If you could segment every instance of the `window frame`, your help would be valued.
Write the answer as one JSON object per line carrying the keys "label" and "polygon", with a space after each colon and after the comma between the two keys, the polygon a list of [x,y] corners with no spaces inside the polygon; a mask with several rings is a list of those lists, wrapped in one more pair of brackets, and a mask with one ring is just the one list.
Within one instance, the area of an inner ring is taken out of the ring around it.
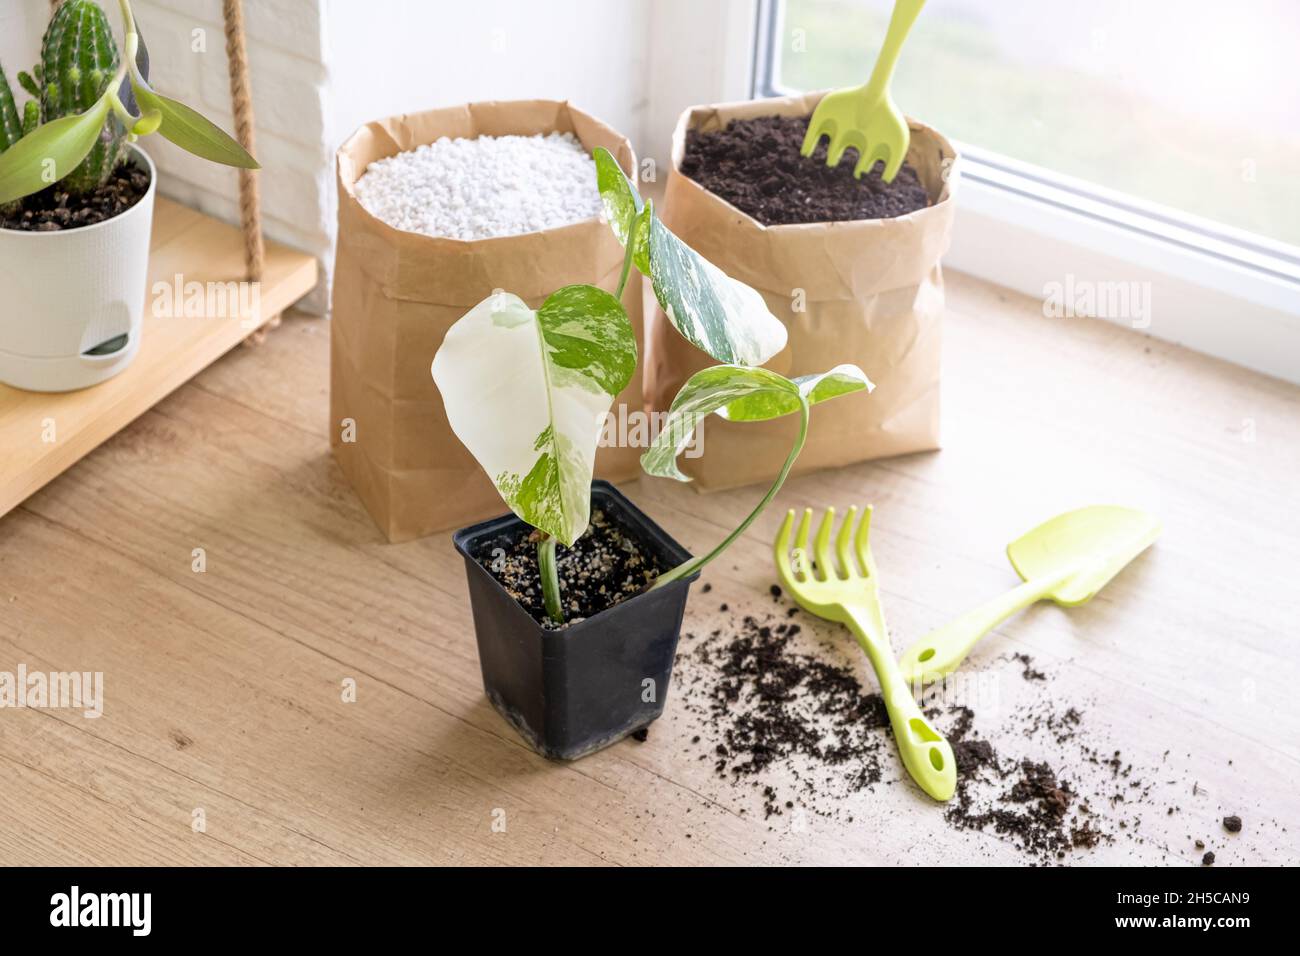
{"label": "window frame", "polygon": [[[956,164],[958,215],[945,265],[1041,299],[1052,283],[1060,284],[1069,274],[1077,282],[1143,281],[1151,284],[1152,315],[1143,332],[1300,384],[1300,248],[1141,199],[973,145],[954,141],[961,157]],[[778,84],[784,0],[757,0],[750,91],[755,99],[799,93]]]}

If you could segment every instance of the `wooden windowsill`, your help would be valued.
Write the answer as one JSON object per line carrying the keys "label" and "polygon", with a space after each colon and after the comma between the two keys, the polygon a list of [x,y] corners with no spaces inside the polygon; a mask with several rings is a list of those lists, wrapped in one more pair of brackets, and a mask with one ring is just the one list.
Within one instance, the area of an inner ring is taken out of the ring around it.
{"label": "wooden windowsill", "polygon": [[[716,742],[674,687],[646,742],[625,741],[573,765],[553,765],[529,752],[484,699],[461,563],[446,535],[387,546],[331,459],[327,438],[328,322],[293,315],[258,348],[238,350],[187,382],[0,521],[0,669],[103,671],[105,704],[99,720],[60,710],[0,712],[0,854],[9,864],[340,863],[1003,863],[1024,859],[996,835],[953,830],[883,750],[884,782],[847,798],[839,817],[764,818],[761,789],[718,778],[704,750]],[[872,541],[896,649],[1016,580],[1001,551],[1008,540],[1046,516],[1086,502],[1131,502],[1163,517],[1165,536],[1085,607],[1037,607],[1003,625],[970,658],[968,672],[993,677],[1001,718],[981,703],[976,726],[1007,755],[1034,752],[1014,720],[1021,704],[1047,699],[1080,708],[1085,739],[1106,758],[1117,749],[1153,789],[1130,807],[1100,806],[1116,839],[1070,860],[1125,863],[1199,863],[1202,838],[1224,863],[1298,863],[1295,841],[1281,832],[1300,812],[1295,569],[1300,566],[1300,389],[1099,321],[1047,319],[1036,302],[954,273],[948,277],[942,450],[793,479],[774,506],[694,590],[684,630],[704,636],[724,620],[718,605],[761,613],[772,607],[770,541],[786,506],[875,503]],[[688,487],[642,478],[629,493],[669,531],[695,549],[715,540],[754,504],[756,488],[702,497]],[[851,638],[800,616],[810,649],[858,669],[866,692],[876,686]],[[1028,653],[1049,680],[1025,681],[1010,653]],[[1228,837],[1218,821],[1233,812],[1247,821],[1243,833]],[[780,766],[765,780],[798,801]],[[493,833],[494,807],[507,812],[508,835]],[[1141,816],[1140,843],[1116,827]],[[344,680],[356,681],[356,703],[341,701]],[[206,834],[191,830],[196,808],[204,810]],[[207,570],[192,570],[200,547]]]}

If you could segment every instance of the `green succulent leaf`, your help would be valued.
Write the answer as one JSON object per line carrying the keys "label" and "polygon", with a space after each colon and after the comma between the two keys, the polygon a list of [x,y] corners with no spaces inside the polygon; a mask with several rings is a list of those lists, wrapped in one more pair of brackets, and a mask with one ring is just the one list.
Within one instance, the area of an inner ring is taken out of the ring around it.
{"label": "green succulent leaf", "polygon": [[591,285],[561,287],[534,312],[517,296],[499,291],[477,305],[450,328],[433,360],[432,371],[454,433],[483,467],[512,511],[524,521],[570,546],[585,530],[589,521],[590,491],[595,454],[603,422],[615,396],[628,384],[636,368],[637,356],[635,336],[623,306],[613,295]]}
{"label": "green succulent leaf", "polygon": [[162,116],[158,131],[162,136],[188,152],[213,162],[235,167],[253,169],[261,168],[256,160],[235,140],[192,108],[158,93],[133,77],[132,88],[137,104],[146,116],[154,110]]}
{"label": "green succulent leaf", "polygon": [[92,108],[83,113],[64,117],[38,127],[0,155],[0,203],[6,203],[35,193],[68,175],[87,155],[96,144],[109,109],[107,98],[101,98]]}
{"label": "green succulent leaf", "polygon": [[676,459],[690,442],[692,434],[699,422],[712,412],[734,421],[760,421],[798,411],[803,403],[814,404],[845,394],[873,387],[863,372],[854,365],[841,365],[828,372],[792,380],[766,369],[737,365],[719,365],[697,372],[683,386],[671,404],[666,420],[658,436],[641,458],[642,467],[648,474],[683,481],[691,480],[677,468]]}
{"label": "green succulent leaf", "polygon": [[19,115],[11,88],[2,66],[0,66],[0,153],[23,137],[22,122]]}
{"label": "green succulent leaf", "polygon": [[[20,85],[28,94],[39,99],[42,94],[40,87],[32,75],[25,71],[18,71],[17,78]],[[39,71],[39,67],[35,68]]]}
{"label": "green succulent leaf", "polygon": [[639,270],[650,279],[656,298],[673,326],[690,342],[719,362],[756,366],[765,363],[784,347],[787,336],[785,328],[770,312],[760,294],[731,277],[695,252],[653,215],[612,155],[600,147],[592,153],[597,166],[597,182],[606,216],[615,235],[625,247],[631,236],[634,245],[633,260]]}
{"label": "green succulent leaf", "polygon": [[162,116],[159,110],[147,110],[134,123],[131,129],[132,134],[138,136],[145,136],[157,131],[162,121]]}

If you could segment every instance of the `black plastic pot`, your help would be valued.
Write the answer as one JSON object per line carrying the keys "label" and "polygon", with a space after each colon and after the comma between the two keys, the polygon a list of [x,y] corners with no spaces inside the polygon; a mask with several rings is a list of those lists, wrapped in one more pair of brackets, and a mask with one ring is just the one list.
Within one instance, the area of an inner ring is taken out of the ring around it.
{"label": "black plastic pot", "polygon": [[[534,749],[548,758],[572,760],[600,749],[648,725],[663,713],[689,587],[698,574],[644,593],[560,630],[545,630],[476,559],[491,552],[495,541],[512,542],[527,529],[523,522],[510,514],[462,529],[452,539],[465,561],[485,692],[496,709]],[[595,481],[591,501],[666,567],[674,567],[692,556],[608,482]]]}

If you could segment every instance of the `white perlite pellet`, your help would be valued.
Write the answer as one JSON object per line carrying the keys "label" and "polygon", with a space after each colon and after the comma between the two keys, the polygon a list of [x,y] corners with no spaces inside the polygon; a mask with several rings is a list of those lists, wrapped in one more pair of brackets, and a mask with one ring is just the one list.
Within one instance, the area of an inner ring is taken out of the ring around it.
{"label": "white perlite pellet", "polygon": [[594,162],[571,132],[544,135],[442,139],[370,164],[355,186],[357,198],[370,213],[395,228],[432,236],[471,240],[513,235],[562,226],[598,215],[601,209]]}

